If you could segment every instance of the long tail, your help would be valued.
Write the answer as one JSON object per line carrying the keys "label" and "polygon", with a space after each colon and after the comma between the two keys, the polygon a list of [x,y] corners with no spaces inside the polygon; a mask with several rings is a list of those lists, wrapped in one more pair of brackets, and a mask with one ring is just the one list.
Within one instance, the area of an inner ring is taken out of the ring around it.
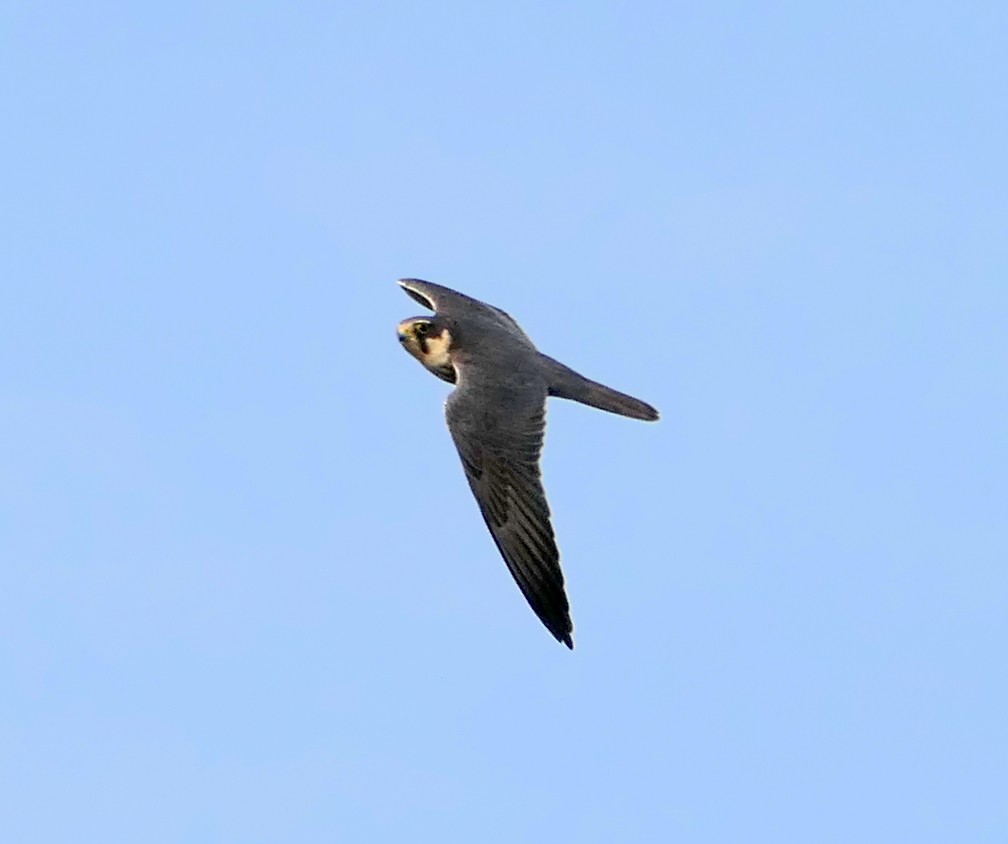
{"label": "long tail", "polygon": [[587,378],[553,359],[542,355],[549,368],[549,395],[573,400],[606,411],[632,418],[653,422],[659,418],[659,413],[655,408],[645,402]]}

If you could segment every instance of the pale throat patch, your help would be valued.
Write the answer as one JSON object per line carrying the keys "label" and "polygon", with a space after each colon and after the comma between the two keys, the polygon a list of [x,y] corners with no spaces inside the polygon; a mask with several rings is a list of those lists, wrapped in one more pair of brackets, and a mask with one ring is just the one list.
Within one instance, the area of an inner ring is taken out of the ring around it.
{"label": "pale throat patch", "polygon": [[449,351],[451,340],[449,330],[444,328],[439,335],[425,338],[427,352],[423,357],[424,364],[432,368],[451,368],[451,363],[449,357]]}

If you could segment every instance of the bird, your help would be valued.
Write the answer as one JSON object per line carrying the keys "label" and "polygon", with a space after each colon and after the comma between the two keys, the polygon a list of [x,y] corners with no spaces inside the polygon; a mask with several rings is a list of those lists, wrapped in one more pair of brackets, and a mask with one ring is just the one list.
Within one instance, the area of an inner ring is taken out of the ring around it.
{"label": "bird", "polygon": [[589,379],[539,351],[517,322],[506,311],[446,287],[422,279],[406,278],[398,281],[404,292],[434,315],[409,317],[398,323],[397,334],[401,346],[435,376],[455,386],[445,402],[446,422],[475,500],[502,558],[532,610],[555,639],[573,650],[573,625],[557,543],[541,475],[540,460],[543,446],[547,397],[551,396],[573,400],[611,413],[646,421],[658,421],[660,413],[650,404]]}

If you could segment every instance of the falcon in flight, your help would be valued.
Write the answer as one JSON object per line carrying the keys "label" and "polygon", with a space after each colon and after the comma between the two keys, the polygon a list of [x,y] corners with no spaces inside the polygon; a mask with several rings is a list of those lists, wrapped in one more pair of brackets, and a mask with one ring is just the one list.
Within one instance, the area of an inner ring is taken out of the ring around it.
{"label": "falcon in flight", "polygon": [[513,318],[502,310],[442,286],[418,279],[403,279],[398,282],[408,295],[435,314],[408,318],[398,324],[398,338],[404,349],[436,376],[456,386],[445,403],[447,423],[469,483],[490,532],[510,572],[534,612],[556,639],[573,649],[571,616],[539,465],[545,429],[545,406],[548,395],[570,399],[616,414],[647,421],[658,420],[658,412],[652,405],[588,379],[539,351]]}

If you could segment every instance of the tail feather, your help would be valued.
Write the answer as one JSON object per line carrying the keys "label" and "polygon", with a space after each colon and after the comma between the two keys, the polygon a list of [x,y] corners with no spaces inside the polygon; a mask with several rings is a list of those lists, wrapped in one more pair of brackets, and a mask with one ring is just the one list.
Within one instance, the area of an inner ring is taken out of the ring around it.
{"label": "tail feather", "polygon": [[656,421],[659,417],[659,413],[654,407],[640,400],[585,377],[555,360],[544,355],[543,357],[549,366],[549,395],[576,401],[609,412],[628,417],[648,421]]}

